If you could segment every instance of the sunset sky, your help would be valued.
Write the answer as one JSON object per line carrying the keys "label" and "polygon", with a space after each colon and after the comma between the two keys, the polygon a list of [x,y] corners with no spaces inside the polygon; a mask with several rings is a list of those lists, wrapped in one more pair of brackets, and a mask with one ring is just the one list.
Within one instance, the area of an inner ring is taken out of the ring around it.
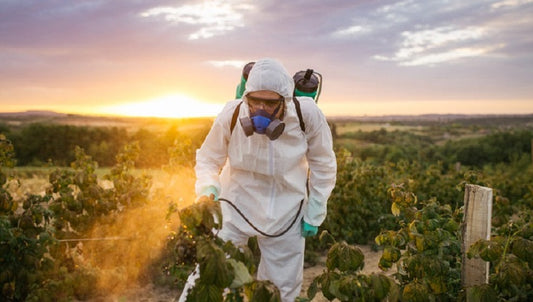
{"label": "sunset sky", "polygon": [[327,116],[449,113],[500,114],[533,113],[533,0],[406,0],[402,1],[374,0],[289,1],[285,0],[184,1],[56,0],[0,0],[0,112],[40,110],[97,115],[110,114],[161,116],[214,116],[228,100],[233,100],[243,65],[267,56],[280,60],[292,74],[310,67],[323,75],[323,91],[318,103]]}

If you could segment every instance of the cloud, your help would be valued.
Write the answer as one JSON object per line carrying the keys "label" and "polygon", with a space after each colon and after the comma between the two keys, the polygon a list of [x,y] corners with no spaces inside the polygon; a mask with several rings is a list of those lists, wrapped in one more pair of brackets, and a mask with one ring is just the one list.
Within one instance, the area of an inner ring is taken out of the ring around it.
{"label": "cloud", "polygon": [[213,66],[217,68],[222,68],[227,66],[241,69],[245,64],[249,63],[247,61],[235,60],[225,60],[221,61],[211,60],[209,61],[206,62],[206,63]]}
{"label": "cloud", "polygon": [[398,23],[405,22],[410,20],[409,15],[420,12],[420,8],[419,4],[412,0],[406,0],[404,1],[396,2],[396,3],[379,7],[376,11],[374,15],[379,17],[379,18],[388,22],[389,24],[394,23]]}
{"label": "cloud", "polygon": [[471,57],[476,57],[481,56],[503,47],[503,45],[496,46],[488,47],[466,48],[459,48],[444,52],[425,55],[415,57],[411,60],[401,62],[400,65],[407,66],[432,65],[437,65],[435,64],[456,60]]}
{"label": "cloud", "polygon": [[519,6],[530,3],[533,3],[533,0],[504,0],[492,4],[491,7],[491,8],[496,9],[508,7],[514,7]]}
{"label": "cloud", "polygon": [[[75,98],[75,92],[83,92],[79,100],[126,100],[131,93],[138,99],[151,97],[157,93],[171,93],[182,90],[201,99],[215,99],[234,86],[234,77],[250,59],[267,56],[276,57],[286,64],[287,69],[295,71],[307,67],[319,70],[326,78],[325,98],[370,99],[402,97],[406,99],[437,97],[475,96],[480,98],[517,98],[530,100],[533,95],[531,57],[533,46],[533,0],[369,0],[297,1],[275,0],[264,1],[238,0],[219,1],[209,0],[170,1],[56,0],[0,0],[0,81],[0,101],[35,100],[64,102]],[[217,82],[218,88],[202,89],[206,82]],[[441,80],[421,88],[420,84],[437,77]],[[46,93],[28,87],[46,87]],[[431,68],[408,68],[408,66],[435,66]],[[483,86],[483,91],[471,88]]]}
{"label": "cloud", "polygon": [[182,23],[201,26],[198,30],[188,35],[190,40],[205,39],[224,34],[235,29],[235,28],[244,26],[243,15],[238,11],[250,9],[252,6],[242,5],[233,5],[229,3],[224,3],[217,1],[209,1],[196,4],[174,7],[164,6],[151,8],[141,13],[140,16],[145,17],[163,17],[166,21],[174,23]]}
{"label": "cloud", "polygon": [[354,25],[346,28],[340,29],[336,31],[331,35],[334,37],[341,37],[339,38],[346,37],[357,36],[371,31],[370,28],[364,27],[360,25]]}
{"label": "cloud", "polygon": [[[352,24],[352,28],[362,29],[364,23],[366,29],[372,29],[371,34],[365,34],[365,43],[372,43],[380,46],[381,50],[376,49],[370,57],[376,60],[394,62],[400,66],[413,66],[441,64],[466,58],[491,55],[493,57],[508,57],[526,47],[531,39],[524,38],[523,31],[530,31],[533,21],[530,8],[533,0],[474,0],[470,1],[450,0],[444,4],[439,0],[417,1],[406,0],[398,2],[377,6],[367,12],[367,16],[362,15],[358,17],[359,22]],[[359,30],[357,38],[362,36]],[[521,39],[512,39],[518,35]],[[497,50],[502,52],[495,56]],[[354,33],[350,37],[356,37]]]}
{"label": "cloud", "polygon": [[403,40],[400,47],[393,56],[374,55],[374,59],[384,61],[395,61],[404,66],[433,65],[454,60],[482,55],[503,47],[502,45],[484,46],[463,46],[461,45],[474,43],[487,36],[488,32],[484,27],[477,27],[457,28],[453,26],[446,26],[432,29],[428,29],[416,31],[407,31],[400,33]]}
{"label": "cloud", "polygon": [[354,21],[349,24],[342,26],[330,35],[334,38],[353,38],[360,37],[366,34],[373,33],[383,33],[390,29],[407,22],[411,19],[410,15],[416,15],[420,10],[419,5],[410,0],[406,0],[377,7],[370,11],[360,10],[352,8],[353,12],[352,17]]}

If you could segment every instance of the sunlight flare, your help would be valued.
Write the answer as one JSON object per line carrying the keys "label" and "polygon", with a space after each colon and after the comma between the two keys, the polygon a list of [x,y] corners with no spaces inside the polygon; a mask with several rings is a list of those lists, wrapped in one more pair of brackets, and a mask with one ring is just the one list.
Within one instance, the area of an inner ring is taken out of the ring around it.
{"label": "sunlight flare", "polygon": [[214,116],[219,113],[223,106],[223,104],[218,104],[202,102],[186,95],[177,94],[163,96],[150,100],[142,102],[136,102],[128,103],[106,107],[103,111],[108,114],[127,116],[144,117],[182,118],[193,117],[201,117]]}

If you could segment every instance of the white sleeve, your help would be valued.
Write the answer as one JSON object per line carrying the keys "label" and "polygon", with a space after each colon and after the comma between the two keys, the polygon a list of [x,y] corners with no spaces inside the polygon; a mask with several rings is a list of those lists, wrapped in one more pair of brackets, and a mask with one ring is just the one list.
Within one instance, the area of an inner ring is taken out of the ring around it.
{"label": "white sleeve", "polygon": [[305,107],[311,108],[302,114],[308,118],[305,118],[306,134],[308,142],[307,160],[308,160],[310,172],[309,179],[309,198],[308,205],[304,214],[304,220],[308,223],[315,226],[320,226],[326,217],[327,209],[327,201],[335,185],[337,167],[335,154],[333,148],[332,134],[326,119],[322,112],[313,102],[310,106],[306,103]]}
{"label": "white sleeve", "polygon": [[218,194],[220,194],[221,186],[220,188],[219,174],[226,161],[229,141],[231,135],[230,128],[231,119],[234,111],[239,102],[234,101],[228,103],[217,117],[212,126],[201,147],[196,152],[196,163],[195,167],[196,179],[195,190],[197,195],[200,195],[208,186],[214,186]]}

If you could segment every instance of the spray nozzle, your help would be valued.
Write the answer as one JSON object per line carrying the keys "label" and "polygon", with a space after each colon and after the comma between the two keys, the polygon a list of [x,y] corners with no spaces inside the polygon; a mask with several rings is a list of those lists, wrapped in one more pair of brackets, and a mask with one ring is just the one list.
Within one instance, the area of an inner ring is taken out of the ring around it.
{"label": "spray nozzle", "polygon": [[313,73],[314,72],[313,69],[307,69],[305,74],[304,77],[305,81],[309,81],[310,80]]}

